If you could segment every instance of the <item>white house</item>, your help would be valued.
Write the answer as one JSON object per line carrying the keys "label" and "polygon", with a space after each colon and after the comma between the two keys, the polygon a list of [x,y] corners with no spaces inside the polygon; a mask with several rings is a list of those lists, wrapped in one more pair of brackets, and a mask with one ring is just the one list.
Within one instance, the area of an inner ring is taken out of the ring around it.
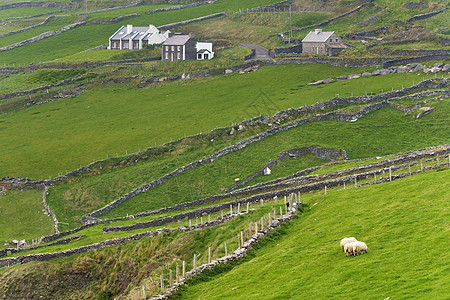
{"label": "white house", "polygon": [[211,59],[214,57],[214,53],[212,50],[212,43],[204,42],[197,42],[196,46],[197,56],[197,60]]}
{"label": "white house", "polygon": [[141,27],[130,25],[120,27],[109,39],[108,49],[127,50],[142,49],[144,45],[148,45],[161,44],[169,38],[170,31],[161,32],[158,28],[153,25],[149,25],[148,27]]}

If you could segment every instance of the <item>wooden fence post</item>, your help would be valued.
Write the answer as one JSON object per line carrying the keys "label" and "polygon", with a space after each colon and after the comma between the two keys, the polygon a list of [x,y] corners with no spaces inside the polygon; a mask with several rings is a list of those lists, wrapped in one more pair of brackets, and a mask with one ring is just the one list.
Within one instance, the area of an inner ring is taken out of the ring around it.
{"label": "wooden fence post", "polygon": [[200,224],[203,224],[203,217],[201,215],[201,219]]}
{"label": "wooden fence post", "polygon": [[423,166],[422,162],[420,163],[421,167],[421,171],[423,171]]}
{"label": "wooden fence post", "polygon": [[249,234],[251,238],[252,235],[252,222],[250,222],[249,225]]}
{"label": "wooden fence post", "polygon": [[160,276],[161,292],[163,295],[165,291],[164,284],[164,278],[162,274]]}
{"label": "wooden fence post", "polygon": [[283,211],[281,206],[279,207],[280,209],[280,218],[284,217],[283,216]]}
{"label": "wooden fence post", "polygon": [[193,269],[197,268],[196,267],[197,258],[197,254],[194,254],[193,263]]}
{"label": "wooden fence post", "polygon": [[244,242],[244,235],[243,231],[240,232],[241,242],[241,246],[243,246]]}
{"label": "wooden fence post", "polygon": [[208,216],[208,222],[211,222],[211,218],[209,213]]}
{"label": "wooden fence post", "polygon": [[357,187],[357,175],[355,175],[355,180],[354,178],[355,182],[355,187]]}
{"label": "wooden fence post", "polygon": [[240,210],[240,203],[238,203],[238,207],[237,211],[239,214]]}
{"label": "wooden fence post", "polygon": [[249,202],[247,202],[247,214],[249,211]]}
{"label": "wooden fence post", "polygon": [[169,271],[169,286],[172,286],[173,284],[173,273],[171,268]]}
{"label": "wooden fence post", "polygon": [[179,265],[176,265],[176,282],[178,285],[179,281]]}
{"label": "wooden fence post", "polygon": [[184,279],[185,275],[185,261],[183,261],[182,264],[182,276]]}
{"label": "wooden fence post", "polygon": [[258,224],[259,223],[255,222],[255,234],[259,233],[258,232]]}
{"label": "wooden fence post", "polygon": [[260,200],[261,207],[263,207],[263,199]]}
{"label": "wooden fence post", "polygon": [[146,298],[146,296],[145,285],[142,286],[143,295],[143,299],[145,300]]}
{"label": "wooden fence post", "polygon": [[232,204],[230,204],[230,213],[231,215],[233,211],[232,208]]}
{"label": "wooden fence post", "polygon": [[411,164],[408,165],[409,169],[409,174],[411,177]]}
{"label": "wooden fence post", "polygon": [[389,169],[389,181],[392,181],[392,166],[390,166]]}
{"label": "wooden fence post", "polygon": [[228,254],[227,247],[227,243],[225,240],[224,244],[225,252],[225,256],[229,255]]}
{"label": "wooden fence post", "polygon": [[191,227],[192,226],[191,221],[191,219],[189,219],[189,227]]}
{"label": "wooden fence post", "polygon": [[208,247],[208,263],[211,263],[211,247]]}
{"label": "wooden fence post", "polygon": [[325,186],[324,190],[324,194],[327,194],[327,186]]}

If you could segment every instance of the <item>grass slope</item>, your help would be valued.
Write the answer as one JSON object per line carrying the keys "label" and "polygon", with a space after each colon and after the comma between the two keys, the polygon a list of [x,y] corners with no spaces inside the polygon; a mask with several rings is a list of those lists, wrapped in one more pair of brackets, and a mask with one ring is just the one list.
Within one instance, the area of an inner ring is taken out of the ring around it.
{"label": "grass slope", "polygon": [[15,190],[0,194],[0,242],[2,243],[6,240],[10,241],[14,239],[18,240],[27,239],[33,239],[45,235],[53,234],[53,223],[50,217],[43,213],[42,198],[42,191],[38,190],[29,190],[19,191]]}
{"label": "grass slope", "polygon": [[[450,129],[447,125],[447,116],[449,109],[449,101],[437,104],[435,113],[417,120],[391,108],[386,108],[373,112],[354,123],[330,121],[315,122],[307,124],[267,138],[243,149],[220,158],[210,164],[202,166],[182,174],[158,186],[123,203],[103,216],[105,218],[116,217],[148,210],[155,209],[201,198],[211,194],[222,194],[221,188],[227,188],[234,184],[234,178],[245,178],[260,169],[271,159],[275,159],[280,152],[292,149],[314,145],[335,149],[346,149],[350,159],[379,156],[435,145],[447,143],[450,135]],[[281,171],[278,175],[275,168],[272,176],[286,176],[285,172]],[[311,164],[307,167],[317,164]]]}
{"label": "grass slope", "polygon": [[[179,298],[186,299],[313,299],[334,298],[383,299],[389,297],[393,299],[447,299],[447,289],[450,283],[448,276],[449,219],[450,215],[448,208],[450,170],[446,169],[427,173],[386,184],[337,192],[326,195],[317,195],[308,199],[309,204],[318,203],[308,212],[303,214],[283,229],[283,234],[256,251],[254,258],[239,265],[230,271],[211,278],[200,277],[194,285],[188,284]],[[359,240],[365,241],[369,247],[369,253],[356,257],[345,257],[339,246],[339,240],[346,236],[354,236]]]}
{"label": "grass slope", "polygon": [[[155,88],[141,89],[132,84],[119,84],[103,85],[90,88],[83,94],[77,97],[33,107],[15,113],[0,116],[0,162],[2,166],[0,176],[46,177],[77,168],[94,160],[103,159],[106,155],[115,156],[116,152],[123,155],[126,151],[130,152],[181,137],[211,130],[216,127],[228,126],[232,121],[236,122],[263,114],[268,115],[287,108],[313,104],[318,101],[330,99],[338,93],[342,96],[364,95],[366,91],[376,93],[393,88],[397,89],[418,82],[417,75],[401,74],[390,76],[391,81],[385,78],[373,77],[334,83],[317,87],[305,86],[309,81],[360,72],[365,69],[340,68],[324,65],[318,69],[316,65],[285,65],[260,68],[257,72],[241,75],[223,76],[170,83]],[[274,81],[273,78],[282,78],[282,81]]]}

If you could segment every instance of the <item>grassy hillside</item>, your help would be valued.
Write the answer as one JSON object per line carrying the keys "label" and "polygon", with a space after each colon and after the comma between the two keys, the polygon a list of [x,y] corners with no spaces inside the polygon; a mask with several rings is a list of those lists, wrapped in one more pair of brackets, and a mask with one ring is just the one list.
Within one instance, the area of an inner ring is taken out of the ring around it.
{"label": "grassy hillside", "polygon": [[9,241],[14,239],[19,240],[25,239],[30,240],[45,235],[53,234],[53,223],[50,217],[45,215],[42,211],[42,191],[38,190],[23,190],[25,191],[12,190],[0,194],[0,241],[2,245],[5,240]]}
{"label": "grassy hillside", "polygon": [[[261,247],[257,247],[251,258],[227,272],[210,277],[202,276],[196,278],[184,288],[178,299],[246,299],[253,298],[276,299],[284,298],[305,299],[338,297],[349,297],[363,299],[393,298],[398,299],[424,298],[447,299],[447,288],[450,283],[447,275],[448,257],[445,250],[449,247],[448,240],[449,212],[447,206],[450,172],[446,169],[386,184],[314,196],[307,199],[308,204],[317,204],[290,224],[284,227]],[[354,236],[359,240],[365,241],[369,247],[369,253],[356,257],[345,257],[339,246],[339,240],[347,236]]]}
{"label": "grassy hillside", "polygon": [[[5,130],[0,131],[1,176],[27,176],[37,178],[54,176],[60,172],[77,168],[90,162],[118,154],[123,155],[126,151],[131,152],[182,137],[208,131],[216,127],[228,126],[232,121],[237,122],[260,115],[269,115],[286,108],[312,104],[317,101],[328,100],[337,94],[341,96],[364,95],[366,91],[375,93],[410,85],[419,81],[416,74],[396,74],[391,76],[392,80],[387,81],[379,77],[371,77],[334,83],[319,87],[305,86],[311,81],[353,73],[362,72],[368,69],[340,68],[324,65],[319,68],[313,65],[287,65],[281,66],[264,67],[256,72],[242,75],[223,76],[170,83],[144,89],[138,88],[133,84],[113,84],[89,87],[86,92],[76,97],[32,107],[15,113],[0,116],[1,125]],[[282,78],[282,81],[274,81],[273,78]],[[19,146],[22,151],[14,151]],[[52,138],[58,136],[58,141]]]}

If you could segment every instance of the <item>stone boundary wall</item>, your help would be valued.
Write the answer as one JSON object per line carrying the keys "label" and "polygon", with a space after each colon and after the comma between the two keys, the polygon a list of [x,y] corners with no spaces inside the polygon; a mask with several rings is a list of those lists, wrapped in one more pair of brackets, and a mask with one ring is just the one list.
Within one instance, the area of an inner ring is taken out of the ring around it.
{"label": "stone boundary wall", "polygon": [[258,12],[259,11],[264,9],[271,8],[282,5],[287,4],[293,2],[293,0],[284,0],[286,1],[282,1],[270,4],[257,7],[240,11],[240,13]]}
{"label": "stone boundary wall", "polygon": [[348,33],[344,36],[347,38],[353,38],[351,39],[370,37],[377,37],[379,34],[384,33],[388,31],[390,27],[389,25],[385,25],[374,29],[367,30],[350,33]]}
{"label": "stone boundary wall", "polygon": [[[227,198],[231,198],[246,195],[260,191],[266,191],[277,188],[279,184],[284,184],[292,179],[297,179],[301,176],[316,171],[319,167],[312,167],[288,176],[263,183],[259,183],[249,187],[244,188],[220,195],[214,195],[201,199],[175,205],[155,210],[142,212],[131,216],[112,219],[108,220],[108,222],[112,222],[129,219],[129,217],[136,218],[151,215],[159,214],[171,211],[181,210],[189,207],[202,205],[223,200]],[[304,183],[321,180],[335,178],[344,175],[350,175],[358,172],[362,172],[377,168],[385,168],[388,166],[398,163],[403,163],[418,159],[428,158],[433,156],[435,154],[442,155],[450,152],[450,145],[442,145],[444,146],[433,147],[407,152],[403,155],[370,164],[358,166],[353,168],[332,172],[322,175],[315,175],[304,177]],[[353,161],[362,161],[367,159],[359,159],[357,160],[350,160]]]}
{"label": "stone boundary wall", "polygon": [[251,49],[251,50],[250,54],[249,54],[244,57],[244,61],[250,60],[251,59],[255,57],[256,53],[255,49]]}
{"label": "stone boundary wall", "polygon": [[241,246],[241,247],[234,251],[232,254],[213,260],[209,263],[204,264],[190,271],[186,272],[185,277],[180,279],[179,283],[176,283],[167,289],[166,289],[164,294],[154,296],[150,299],[154,300],[167,299],[175,293],[178,289],[180,287],[186,283],[186,279],[193,277],[205,271],[205,270],[214,268],[214,266],[231,262],[239,259],[245,256],[250,249],[271,231],[277,228],[282,224],[290,221],[294,216],[298,214],[297,208],[297,203],[293,203],[294,209],[290,210],[287,214],[273,220],[272,223],[260,229],[260,231],[252,236],[246,241]]}
{"label": "stone boundary wall", "polygon": [[297,157],[306,155],[307,153],[314,154],[318,158],[330,160],[338,160],[340,156],[344,158],[342,159],[348,160],[348,156],[345,150],[339,150],[324,148],[317,146],[310,146],[296,149],[292,149],[286,152],[281,152],[276,160],[271,160],[265,164],[263,168],[259,170],[247,177],[243,180],[231,186],[227,191],[232,191],[240,187],[245,185],[252,180],[257,177],[264,174],[264,170],[268,167],[270,167],[285,159],[287,157]]}
{"label": "stone boundary wall", "polygon": [[0,35],[0,38],[9,36],[15,34],[19,33],[32,29],[39,27],[48,23],[51,19],[55,18],[55,16],[49,16],[42,22],[38,24],[34,25],[24,28],[23,28],[19,30],[10,32],[3,34]]}
{"label": "stone boundary wall", "polygon": [[22,46],[36,42],[41,40],[61,33],[69,30],[75,28],[85,25],[88,22],[84,21],[83,22],[79,22],[68,25],[62,28],[57,31],[50,31],[43,33],[39,35],[11,45],[3,47],[0,48],[0,52],[9,50]]}
{"label": "stone boundary wall", "polygon": [[44,210],[44,211],[47,215],[51,217],[54,224],[54,228],[55,234],[59,234],[58,226],[59,222],[57,219],[56,215],[54,213],[48,205],[46,200],[48,193],[48,186],[44,185],[44,189],[42,199]]}
{"label": "stone boundary wall", "polygon": [[176,2],[172,2],[168,1],[171,3],[181,3],[182,5],[175,6],[146,11],[146,14],[151,14],[159,12],[163,12],[167,11],[176,10],[187,8],[194,7],[207,4],[215,3],[218,0],[212,0],[208,1],[198,1],[186,4],[187,2],[180,1]]}
{"label": "stone boundary wall", "polygon": [[[219,217],[211,221],[205,222],[187,227],[180,227],[177,229],[170,229],[166,228],[158,229],[155,231],[149,231],[142,233],[135,234],[130,236],[112,239],[88,245],[66,250],[59,252],[33,254],[22,256],[0,259],[0,267],[8,267],[17,264],[22,264],[34,261],[48,261],[56,258],[65,257],[100,249],[121,245],[131,241],[136,241],[146,237],[155,237],[165,232],[172,232],[176,231],[187,232],[201,229],[222,224],[234,219],[236,216],[246,214],[247,212],[240,211],[238,212],[232,212]],[[71,241],[86,236],[84,235],[77,236],[71,237],[49,244],[33,247],[21,250],[31,250],[55,245],[62,244],[66,244]],[[15,249],[11,248],[0,250],[0,256],[6,256],[7,252],[14,250],[15,253],[19,252]]]}
{"label": "stone boundary wall", "polygon": [[388,55],[399,56],[423,56],[438,55],[442,55],[449,54],[450,50],[450,49],[446,50],[401,50],[381,49],[373,49],[372,52]]}
{"label": "stone boundary wall", "polygon": [[102,21],[104,20],[92,20],[87,22],[87,24],[102,24],[106,25],[109,24],[113,24],[121,21],[127,19],[135,17],[142,16],[138,13],[131,13],[133,14],[123,15],[125,16],[120,16],[113,18],[110,20]]}
{"label": "stone boundary wall", "polygon": [[[161,184],[168,179],[197,166],[209,163],[220,157],[229,153],[237,151],[247,146],[263,139],[267,137],[310,122],[331,119],[354,122],[359,118],[370,112],[388,104],[389,103],[385,101],[361,108],[358,112],[352,113],[338,113],[334,112],[298,120],[291,123],[270,129],[269,130],[238,142],[221,150],[206,158],[192,162],[165,175],[153,181],[143,185],[118,198],[107,205],[89,214],[88,217],[97,217],[116,207],[123,202],[149,189]],[[411,87],[396,91],[386,92],[378,95],[357,97],[341,98],[334,98],[326,102],[317,103],[309,107],[318,107],[319,109],[338,105],[348,104],[356,102],[366,102],[381,101],[388,98],[402,96],[415,90],[425,87],[435,79],[428,79],[417,84]],[[304,107],[282,111],[275,114],[274,117],[288,117],[301,111]],[[259,117],[242,122],[243,125],[261,123],[267,122],[268,117]],[[447,78],[443,81],[447,82]],[[263,120],[258,119],[263,118]]]}
{"label": "stone boundary wall", "polygon": [[28,95],[33,94],[40,91],[44,91],[53,88],[62,86],[67,85],[71,83],[88,75],[90,74],[83,74],[73,78],[67,79],[55,84],[51,85],[43,86],[33,89],[26,91],[15,92],[7,94],[0,95],[0,100],[9,99],[20,96]]}
{"label": "stone boundary wall", "polygon": [[13,21],[27,19],[35,18],[60,13],[72,10],[73,9],[66,9],[58,11],[57,11],[45,13],[35,15],[31,16],[19,17],[15,17],[3,19],[0,19],[0,23],[6,22],[9,21]]}
{"label": "stone boundary wall", "polygon": [[25,1],[21,2],[17,2],[9,4],[2,5],[0,6],[0,10],[10,9],[14,8],[31,7],[38,7],[47,8],[54,7],[58,7],[66,3],[61,2],[55,2],[37,1]]}
{"label": "stone boundary wall", "polygon": [[443,12],[449,8],[447,6],[446,8],[436,11],[428,13],[416,15],[406,20],[406,22],[412,22],[414,21],[426,19],[434,16]]}
{"label": "stone boundary wall", "polygon": [[[420,164],[420,162],[406,163],[400,165],[392,166],[356,174],[350,174],[359,168],[333,172],[334,177],[329,174],[321,175],[315,175],[279,183],[269,186],[262,186],[258,188],[253,188],[251,193],[260,193],[249,197],[242,198],[211,206],[199,208],[194,210],[163,218],[149,221],[139,222],[131,225],[121,226],[104,226],[103,233],[127,231],[152,227],[187,219],[198,217],[240,205],[251,203],[257,203],[261,200],[273,199],[275,197],[281,197],[300,192],[304,193],[316,190],[322,190],[326,187],[340,186],[348,183],[352,183],[356,180],[366,179],[375,175],[398,170],[410,166],[414,166]],[[444,166],[448,166],[450,162],[445,162],[429,166],[425,166],[423,170],[438,168]],[[206,204],[213,201],[207,198],[195,201],[197,205]],[[385,177],[371,184],[386,182]],[[411,172],[411,175],[419,173],[422,170]],[[422,162],[428,162],[434,160],[433,158]],[[397,175],[392,175],[394,181]],[[309,183],[314,179],[319,181]],[[342,177],[335,178],[337,175]],[[298,185],[293,187],[291,185]]]}
{"label": "stone boundary wall", "polygon": [[7,248],[0,250],[0,257],[8,256],[7,255],[8,251],[10,251],[12,255],[13,254],[18,252],[23,251],[33,250],[45,247],[56,245],[66,244],[72,241],[80,238],[85,237],[84,233],[83,235],[79,235],[67,238],[51,243],[43,245],[41,245],[25,248],[15,249],[17,248]]}
{"label": "stone boundary wall", "polygon": [[400,64],[417,63],[425,61],[439,60],[443,60],[450,59],[450,52],[446,54],[429,55],[407,58],[400,58],[389,60],[383,62],[383,68],[385,68],[396,65]]}
{"label": "stone boundary wall", "polygon": [[[292,29],[293,33],[295,31],[300,31],[306,29],[323,26],[327,25],[330,23],[339,19],[347,16],[356,12],[360,10],[364,7],[373,2],[375,0],[368,0],[367,2],[362,4],[355,8],[345,13],[325,21],[320,23],[306,26],[299,28]],[[282,41],[286,40],[285,35],[286,34],[290,32],[291,31],[287,31],[277,34],[284,40]]]}
{"label": "stone boundary wall", "polygon": [[223,12],[218,12],[220,13],[211,14],[209,15],[196,18],[178,22],[174,23],[167,24],[162,26],[158,27],[159,30],[165,30],[170,29],[174,27],[185,25],[211,19],[220,17],[227,16],[227,13]]}

